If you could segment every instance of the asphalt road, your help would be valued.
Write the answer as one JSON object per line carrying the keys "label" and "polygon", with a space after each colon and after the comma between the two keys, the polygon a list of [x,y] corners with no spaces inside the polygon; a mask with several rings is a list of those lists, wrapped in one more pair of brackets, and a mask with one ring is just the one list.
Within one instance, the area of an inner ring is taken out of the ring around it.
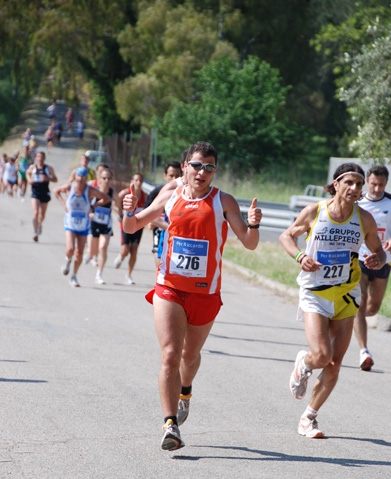
{"label": "asphalt road", "polygon": [[[307,346],[302,324],[295,321],[296,300],[276,294],[229,271],[224,271],[223,292],[224,305],[204,348],[201,369],[195,381],[189,420],[180,428],[187,447],[173,453],[160,450],[162,417],[157,386],[159,349],[154,330],[152,309],[143,296],[153,285],[154,273],[150,231],[145,231],[134,275],[136,285],[124,286],[125,267],[117,270],[111,265],[119,249],[119,232],[117,228],[110,244],[108,263],[103,274],[108,284],[100,286],[94,284],[94,267],[82,265],[78,277],[82,287],[73,289],[59,270],[64,257],[63,209],[54,198],[50,204],[39,244],[32,241],[31,207],[29,203],[2,197],[0,201],[0,412],[0,478],[27,479],[65,479],[236,478],[378,478],[391,477],[391,380],[390,333],[370,330],[370,343],[376,364],[372,373],[361,372],[357,367],[359,352],[354,338],[347,354],[338,385],[319,415],[319,424],[328,437],[322,441],[299,437],[295,429],[308,401],[296,401],[290,396],[288,381],[297,351]],[[73,139],[65,138],[64,147],[54,149],[48,159],[63,181],[67,178],[75,153]]]}

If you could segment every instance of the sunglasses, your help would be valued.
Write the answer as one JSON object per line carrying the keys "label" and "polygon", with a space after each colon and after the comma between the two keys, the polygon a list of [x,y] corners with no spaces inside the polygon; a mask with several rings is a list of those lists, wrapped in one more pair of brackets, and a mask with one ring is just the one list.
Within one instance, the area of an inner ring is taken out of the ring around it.
{"label": "sunglasses", "polygon": [[108,177],[101,177],[102,180],[109,180],[112,178]]}
{"label": "sunglasses", "polygon": [[211,163],[206,164],[199,162],[189,162],[188,164],[192,166],[196,171],[200,171],[203,169],[207,172],[212,172],[216,170],[217,166],[214,164],[209,164]]}

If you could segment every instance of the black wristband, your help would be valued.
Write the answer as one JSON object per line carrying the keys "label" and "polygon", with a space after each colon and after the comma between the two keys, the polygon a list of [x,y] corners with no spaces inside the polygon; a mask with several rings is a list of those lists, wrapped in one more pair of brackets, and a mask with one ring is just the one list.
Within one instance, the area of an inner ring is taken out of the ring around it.
{"label": "black wristband", "polygon": [[250,229],[258,229],[260,228],[260,224],[255,225],[251,225],[247,223],[247,227]]}

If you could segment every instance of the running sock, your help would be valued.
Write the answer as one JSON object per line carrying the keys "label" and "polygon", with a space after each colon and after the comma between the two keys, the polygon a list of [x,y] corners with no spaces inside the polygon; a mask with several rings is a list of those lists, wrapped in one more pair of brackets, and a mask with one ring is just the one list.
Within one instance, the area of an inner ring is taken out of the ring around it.
{"label": "running sock", "polygon": [[192,385],[188,386],[189,387],[182,386],[181,390],[181,394],[186,396],[187,395],[191,394],[192,389]]}
{"label": "running sock", "polygon": [[307,417],[311,419],[313,419],[317,416],[318,412],[319,411],[315,410],[308,405],[302,416],[303,417]]}
{"label": "running sock", "polygon": [[168,416],[164,418],[164,423],[165,425],[167,421],[171,419],[173,421],[174,425],[178,426],[177,417],[175,416]]}
{"label": "running sock", "polygon": [[360,349],[360,353],[362,354],[365,353],[369,353],[368,349],[366,348],[362,348],[364,349]]}

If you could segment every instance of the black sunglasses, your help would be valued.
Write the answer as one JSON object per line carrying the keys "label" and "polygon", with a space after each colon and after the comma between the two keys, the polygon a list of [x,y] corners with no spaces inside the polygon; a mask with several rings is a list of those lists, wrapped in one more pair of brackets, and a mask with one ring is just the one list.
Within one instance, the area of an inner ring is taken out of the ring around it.
{"label": "black sunglasses", "polygon": [[203,169],[208,172],[212,172],[216,170],[217,166],[214,164],[209,164],[211,163],[206,164],[199,162],[189,162],[188,164],[192,166],[196,171],[200,171]]}

